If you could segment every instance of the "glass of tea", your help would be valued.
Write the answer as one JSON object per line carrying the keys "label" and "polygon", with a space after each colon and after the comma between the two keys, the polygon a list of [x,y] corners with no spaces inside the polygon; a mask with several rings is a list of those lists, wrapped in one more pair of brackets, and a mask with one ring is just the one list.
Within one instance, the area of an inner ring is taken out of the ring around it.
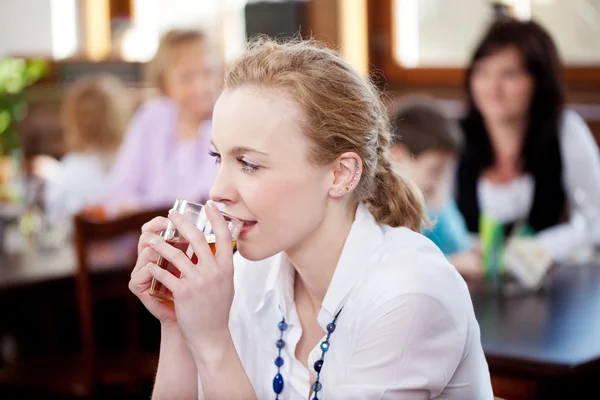
{"label": "glass of tea", "polygon": [[[206,214],[206,210],[204,205],[197,204],[181,199],[177,199],[172,210],[181,214],[192,223],[204,234],[213,254],[216,252],[215,235],[210,222]],[[166,229],[161,235],[166,242],[186,254],[195,265],[198,261],[198,257],[194,254],[191,246],[183,236],[182,237],[170,221]],[[150,295],[167,304],[173,305],[173,296],[170,290],[154,278],[151,284]],[[230,230],[232,237],[232,248],[235,247],[243,223],[235,218],[223,213],[224,218]],[[165,269],[177,277],[180,277],[180,272],[170,261],[160,256],[157,263],[161,268]]]}

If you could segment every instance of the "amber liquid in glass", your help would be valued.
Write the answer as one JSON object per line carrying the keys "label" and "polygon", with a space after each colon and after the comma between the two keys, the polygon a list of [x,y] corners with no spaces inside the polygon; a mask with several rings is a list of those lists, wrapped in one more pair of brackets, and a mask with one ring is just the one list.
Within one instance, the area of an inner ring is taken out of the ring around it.
{"label": "amber liquid in glass", "polygon": [[[155,279],[153,279],[150,290],[150,295],[155,297],[162,302],[173,306],[173,296],[171,291],[161,283]],[[168,240],[166,242],[186,254],[195,265],[198,261],[198,258],[187,241],[181,237],[176,239]],[[169,261],[160,256],[157,265],[168,271],[178,278],[181,276],[180,271]],[[213,255],[216,253],[216,245],[214,236],[206,236],[208,243]],[[232,248],[235,248],[236,242],[235,239],[232,243]]]}

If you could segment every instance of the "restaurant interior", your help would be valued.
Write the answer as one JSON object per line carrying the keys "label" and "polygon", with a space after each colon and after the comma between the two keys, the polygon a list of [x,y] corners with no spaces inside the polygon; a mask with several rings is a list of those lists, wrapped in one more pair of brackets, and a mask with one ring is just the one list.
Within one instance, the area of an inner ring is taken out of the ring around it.
{"label": "restaurant interior", "polygon": [[[558,50],[564,106],[583,122],[579,128],[594,138],[585,143],[595,169],[600,162],[600,0],[269,0],[4,0],[0,2],[0,282],[0,399],[150,398],[155,377],[160,346],[160,324],[127,287],[137,255],[137,243],[142,225],[156,216],[166,216],[175,198],[166,186],[161,200],[138,208],[106,206],[100,201],[82,204],[66,193],[50,202],[49,187],[73,151],[72,123],[80,123],[95,132],[99,122],[77,114],[85,111],[85,94],[87,78],[102,76],[118,81],[118,104],[88,103],[105,114],[114,111],[123,117],[125,126],[134,125],[141,105],[166,94],[147,73],[164,35],[173,30],[202,30],[211,46],[210,68],[220,79],[224,66],[242,53],[248,39],[260,34],[283,40],[294,37],[314,38],[339,51],[343,59],[382,90],[385,102],[392,111],[397,102],[415,95],[432,100],[450,120],[460,121],[472,105],[469,82],[475,49],[488,27],[500,20],[535,21],[548,32]],[[540,272],[534,279],[510,263],[512,259],[490,261],[489,252],[506,248],[509,238],[497,243],[488,229],[473,233],[482,273],[476,279],[467,279],[496,398],[508,400],[594,398],[600,373],[600,227],[600,199],[582,183],[570,192],[567,173],[563,178],[561,220],[576,226],[582,239],[569,248],[566,237],[551,244],[562,256],[542,258]],[[579,172],[592,187],[600,187],[599,173],[581,163]],[[80,169],[77,184],[97,190],[95,171],[84,178]],[[537,257],[537,247],[514,248],[515,257]],[[533,205],[553,203],[551,194]],[[153,180],[141,170],[138,180]]]}

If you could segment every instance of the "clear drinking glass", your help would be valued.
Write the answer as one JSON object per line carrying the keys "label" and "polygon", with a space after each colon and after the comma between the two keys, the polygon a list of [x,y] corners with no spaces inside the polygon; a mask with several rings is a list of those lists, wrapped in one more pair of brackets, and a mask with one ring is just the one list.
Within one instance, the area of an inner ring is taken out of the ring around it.
{"label": "clear drinking glass", "polygon": [[[180,199],[177,199],[172,209],[181,214],[190,221],[204,234],[213,254],[216,252],[215,235],[210,222],[206,214],[204,205],[197,204]],[[194,254],[191,246],[184,237],[182,237],[170,221],[166,229],[161,235],[166,242],[185,253],[195,265],[198,261],[198,257]],[[161,301],[168,304],[173,305],[173,296],[170,290],[166,288],[163,284],[154,279],[151,284],[150,295],[155,297]],[[227,214],[223,213],[224,218],[230,230],[232,237],[232,247],[235,247],[243,223]],[[160,256],[157,264],[177,277],[180,277],[180,271],[169,261]]]}

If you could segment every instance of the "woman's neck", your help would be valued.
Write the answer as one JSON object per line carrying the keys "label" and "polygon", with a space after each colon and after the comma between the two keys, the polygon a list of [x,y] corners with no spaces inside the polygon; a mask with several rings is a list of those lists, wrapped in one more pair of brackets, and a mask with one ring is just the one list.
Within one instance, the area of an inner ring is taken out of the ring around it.
{"label": "woman's neck", "polygon": [[195,139],[197,135],[199,127],[204,120],[198,116],[192,113],[186,112],[182,110],[179,115],[179,125],[177,135],[177,139],[184,141],[191,140]]}
{"label": "woman's neck", "polygon": [[520,163],[520,159],[523,140],[525,136],[527,127],[527,122],[525,118],[520,119],[516,119],[486,123],[486,128],[488,132],[495,156],[496,163],[496,167],[501,169],[510,168],[517,168]]}
{"label": "woman's neck", "polygon": [[300,244],[285,252],[295,269],[295,289],[294,298],[298,303],[298,296],[307,296],[310,300],[313,312],[316,316],[319,312],[335,271],[346,240],[350,232],[356,211],[356,207],[336,207],[329,211],[318,228],[314,231]]}

